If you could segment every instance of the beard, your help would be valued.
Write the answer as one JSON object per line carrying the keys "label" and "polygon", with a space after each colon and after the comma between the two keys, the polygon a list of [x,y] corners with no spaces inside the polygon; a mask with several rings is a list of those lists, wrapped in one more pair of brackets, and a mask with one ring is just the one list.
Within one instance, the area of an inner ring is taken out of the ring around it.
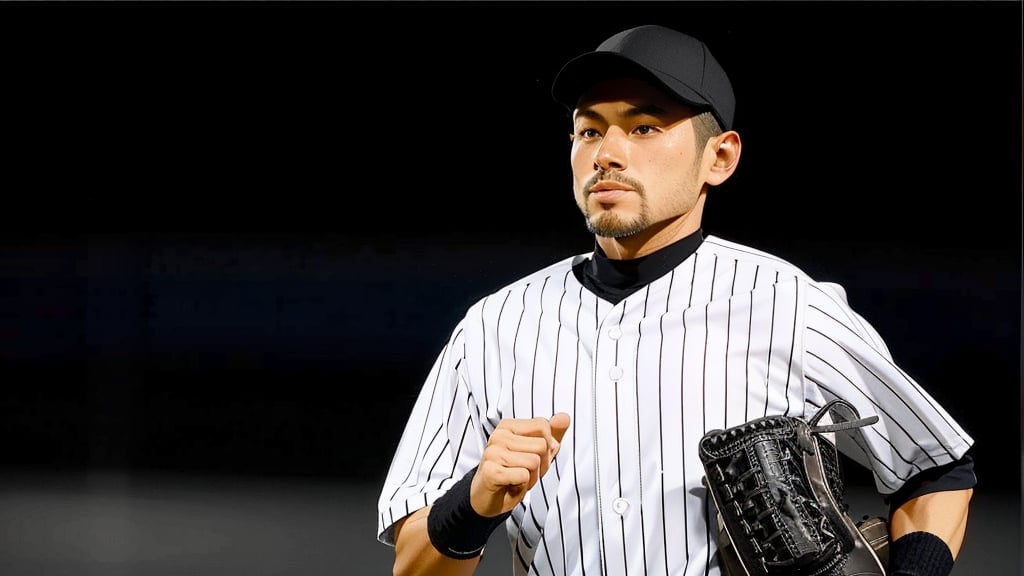
{"label": "beard", "polygon": [[626,238],[641,232],[649,227],[650,223],[644,211],[629,218],[625,218],[611,211],[605,211],[595,215],[591,214],[589,210],[584,209],[584,215],[586,224],[589,231],[597,236],[609,238]]}

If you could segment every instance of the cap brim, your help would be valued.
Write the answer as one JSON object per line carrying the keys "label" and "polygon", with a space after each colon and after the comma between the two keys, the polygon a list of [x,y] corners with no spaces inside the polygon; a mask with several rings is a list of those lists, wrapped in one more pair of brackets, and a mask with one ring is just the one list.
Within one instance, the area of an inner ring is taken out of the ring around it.
{"label": "cap brim", "polygon": [[687,104],[701,108],[709,108],[711,104],[689,87],[670,76],[648,68],[615,52],[599,52],[595,51],[578,56],[565,64],[556,76],[552,84],[552,95],[555,100],[570,110],[575,109],[580,96],[588,89],[601,80],[612,77],[621,76],[635,77],[648,81],[674,95]]}

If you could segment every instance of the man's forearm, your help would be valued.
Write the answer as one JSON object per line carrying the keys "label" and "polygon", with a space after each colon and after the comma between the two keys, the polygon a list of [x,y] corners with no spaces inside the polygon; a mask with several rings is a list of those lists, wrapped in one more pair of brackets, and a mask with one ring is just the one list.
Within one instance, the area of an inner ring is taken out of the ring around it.
{"label": "man's forearm", "polygon": [[974,489],[959,490],[934,492],[922,495],[905,502],[893,511],[890,524],[890,539],[894,541],[905,535],[915,532],[927,532],[935,535],[946,543],[954,559],[958,556],[965,536],[969,505]]}
{"label": "man's forearm", "polygon": [[396,526],[394,576],[470,576],[475,572],[481,557],[464,560],[458,560],[444,555],[435,549],[430,540],[427,528],[427,523],[430,506],[419,510],[399,522]]}

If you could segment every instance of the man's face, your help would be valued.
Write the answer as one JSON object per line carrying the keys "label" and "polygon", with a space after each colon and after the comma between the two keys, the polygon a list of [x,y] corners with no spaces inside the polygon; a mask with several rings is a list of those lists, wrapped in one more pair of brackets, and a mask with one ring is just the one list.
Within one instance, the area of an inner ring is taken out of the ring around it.
{"label": "man's face", "polygon": [[[707,170],[702,149],[698,149],[692,118],[694,111],[645,82],[632,79],[613,79],[597,84],[582,95],[575,111],[571,158],[575,200],[586,218],[589,229],[598,237],[623,238],[635,236],[648,237],[673,222],[691,215],[697,204]],[[699,221],[700,213],[692,215]]]}

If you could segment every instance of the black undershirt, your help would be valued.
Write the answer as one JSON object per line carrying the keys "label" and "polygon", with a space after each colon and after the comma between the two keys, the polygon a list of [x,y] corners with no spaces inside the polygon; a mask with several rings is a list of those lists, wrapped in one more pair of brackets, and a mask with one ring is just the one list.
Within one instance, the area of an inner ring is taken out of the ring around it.
{"label": "black undershirt", "polygon": [[573,271],[577,278],[587,289],[606,301],[616,304],[643,287],[666,274],[695,252],[704,239],[702,230],[698,230],[690,235],[646,256],[625,260],[615,260],[608,258],[602,249],[595,244],[594,257],[574,266]]}

